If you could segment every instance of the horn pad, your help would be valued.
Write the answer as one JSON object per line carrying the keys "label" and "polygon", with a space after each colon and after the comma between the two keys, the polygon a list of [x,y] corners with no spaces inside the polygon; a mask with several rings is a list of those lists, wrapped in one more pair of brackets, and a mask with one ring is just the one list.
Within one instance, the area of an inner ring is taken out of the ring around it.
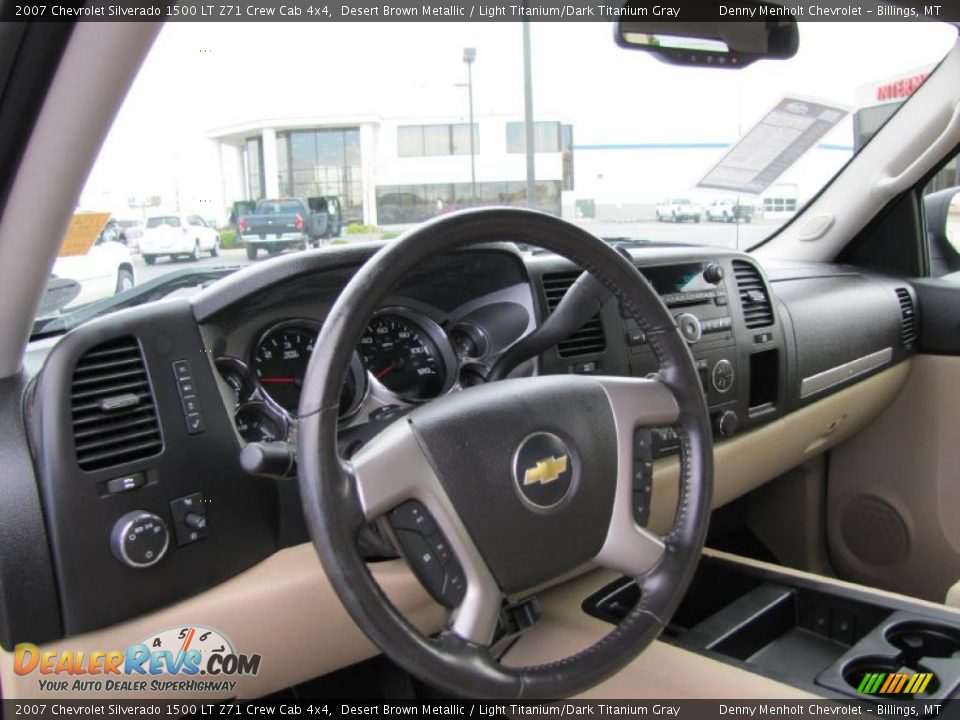
{"label": "horn pad", "polygon": [[571,375],[508,380],[453,393],[416,410],[408,416],[455,508],[504,593],[517,593],[552,579],[592,559],[601,548],[608,532],[616,486],[617,460],[616,427],[607,396],[600,384],[586,377]]}

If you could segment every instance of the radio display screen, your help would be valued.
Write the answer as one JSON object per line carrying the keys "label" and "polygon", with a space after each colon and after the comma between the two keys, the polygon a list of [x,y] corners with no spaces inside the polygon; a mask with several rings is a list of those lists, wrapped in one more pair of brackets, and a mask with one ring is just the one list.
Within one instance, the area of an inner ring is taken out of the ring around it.
{"label": "radio display screen", "polygon": [[706,263],[692,263],[679,265],[648,267],[641,268],[642,273],[660,295],[704,291],[714,289],[714,286],[705,280],[703,273]]}

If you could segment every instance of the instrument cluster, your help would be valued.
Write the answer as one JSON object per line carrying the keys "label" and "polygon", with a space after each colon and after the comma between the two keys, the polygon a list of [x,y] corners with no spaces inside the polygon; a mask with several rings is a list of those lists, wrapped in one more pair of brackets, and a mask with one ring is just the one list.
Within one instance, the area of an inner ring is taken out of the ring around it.
{"label": "instrument cluster", "polygon": [[[429,401],[458,387],[462,369],[469,369],[471,385],[478,368],[491,349],[486,334],[477,323],[460,322],[448,331],[424,313],[400,306],[384,307],[371,318],[354,353],[341,395],[340,416],[343,423],[363,420],[364,415],[377,407],[411,405]],[[306,368],[319,336],[321,323],[306,319],[289,319],[265,327],[256,336],[245,358],[222,356],[215,359],[216,368],[234,396],[234,418],[239,435],[247,442],[295,441],[297,414]]]}

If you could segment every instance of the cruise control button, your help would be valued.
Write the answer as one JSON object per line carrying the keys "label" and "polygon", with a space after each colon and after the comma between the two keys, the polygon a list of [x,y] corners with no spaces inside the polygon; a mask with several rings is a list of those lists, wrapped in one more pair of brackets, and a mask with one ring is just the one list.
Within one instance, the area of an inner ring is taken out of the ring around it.
{"label": "cruise control button", "polygon": [[447,541],[438,533],[432,533],[427,537],[427,541],[430,547],[434,552],[438,560],[445,565],[451,560],[453,556]]}

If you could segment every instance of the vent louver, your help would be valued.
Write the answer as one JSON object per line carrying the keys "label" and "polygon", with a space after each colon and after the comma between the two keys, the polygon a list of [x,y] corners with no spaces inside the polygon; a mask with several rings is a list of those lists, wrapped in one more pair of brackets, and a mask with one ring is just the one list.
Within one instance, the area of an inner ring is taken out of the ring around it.
{"label": "vent louver", "polygon": [[[557,345],[558,353],[561,357],[567,358],[603,352],[606,348],[606,341],[601,319],[599,313],[586,323],[577,331]],[[549,311],[553,312],[568,289],[581,273],[577,271],[548,274],[542,277],[542,285]]]}
{"label": "vent louver", "polygon": [[135,338],[128,336],[103,343],[92,348],[82,356],[75,367],[71,387],[72,425],[78,465],[85,471],[99,470],[155,455],[163,446],[154,400],[139,344]]}
{"label": "vent louver", "polygon": [[900,307],[902,320],[901,329],[901,335],[904,346],[908,347],[912,345],[916,339],[917,335],[917,322],[913,300],[909,292],[906,288],[896,288],[895,290]]}
{"label": "vent louver", "polygon": [[774,321],[772,307],[769,294],[762,277],[757,268],[748,262],[735,260],[733,264],[734,275],[737,286],[746,327],[751,329],[764,327],[772,325]]}

